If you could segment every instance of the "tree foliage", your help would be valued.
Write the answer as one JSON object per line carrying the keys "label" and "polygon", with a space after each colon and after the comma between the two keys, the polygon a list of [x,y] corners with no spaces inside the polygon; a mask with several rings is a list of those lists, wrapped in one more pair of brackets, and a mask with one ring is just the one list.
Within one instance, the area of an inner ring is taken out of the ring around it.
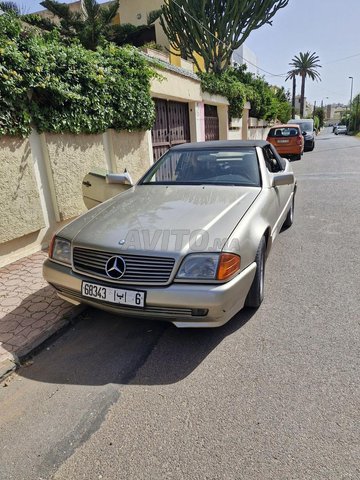
{"label": "tree foliage", "polygon": [[175,0],[168,0],[162,7],[161,25],[170,42],[171,47],[179,52],[182,56],[192,59],[201,71],[197,55],[203,58],[206,72],[212,72],[219,73],[228,67],[233,51],[240,47],[246,40],[252,31],[259,28],[265,24],[271,24],[271,20],[278,10],[285,7],[289,0]]}
{"label": "tree foliage", "polygon": [[284,90],[285,89],[271,86],[261,77],[256,76],[251,73],[246,71],[246,65],[238,67],[230,67],[225,71],[218,73],[199,73],[202,83],[202,89],[210,93],[224,95],[229,101],[229,118],[240,118],[242,115],[245,101],[249,101],[251,106],[250,116],[262,119],[269,120],[278,119],[283,122],[289,120],[291,113],[291,108]]}
{"label": "tree foliage", "polygon": [[243,109],[247,94],[245,85],[240,80],[235,69],[229,69],[224,72],[217,74],[204,72],[199,74],[202,83],[202,90],[214,94],[219,94],[225,96],[229,101],[229,118],[240,118],[242,115]]}
{"label": "tree foliage", "polygon": [[318,107],[314,109],[314,117],[316,116],[318,119],[318,128],[322,128],[324,125],[325,113],[324,108],[320,107]]}
{"label": "tree foliage", "polygon": [[72,11],[68,5],[54,0],[44,0],[40,4],[54,14],[59,20],[55,20],[55,24],[58,25],[62,34],[71,37],[77,37],[86,49],[95,50],[97,46],[101,45],[110,34],[114,27],[112,21],[119,9],[119,0],[114,0],[106,6],[99,5],[96,0],[83,0],[83,10],[76,11]]}
{"label": "tree foliage", "polygon": [[351,107],[350,115],[352,131],[353,130],[357,132],[360,128],[360,94],[357,94],[354,98]]}
{"label": "tree foliage", "polygon": [[296,98],[296,74],[293,69],[287,72],[287,74],[286,81],[290,79],[292,80],[292,94],[291,101],[292,105],[291,118],[295,118]]}
{"label": "tree foliage", "polygon": [[18,5],[13,1],[0,1],[0,10],[6,13],[11,12],[15,14],[20,15],[20,9]]}
{"label": "tree foliage", "polygon": [[58,31],[44,32],[33,29],[25,29],[19,20],[9,15],[1,15],[0,23],[0,134],[15,135],[27,135],[33,125],[41,132],[99,133],[111,128],[121,130],[150,129],[154,120],[154,106],[150,94],[150,80],[155,74],[145,61],[134,48],[120,48],[110,44],[99,48],[95,51],[86,50],[77,40],[63,41]]}
{"label": "tree foliage", "polygon": [[[133,44],[137,45],[136,40],[140,34],[144,33],[146,30],[150,30],[155,22],[161,15],[161,10],[154,10],[149,12],[147,16],[147,23],[140,25],[134,25],[129,23],[125,23],[117,25],[114,25],[112,29],[108,33],[108,40],[113,42],[120,46],[128,44]],[[136,41],[133,43],[134,39]]]}
{"label": "tree foliage", "polygon": [[319,63],[320,59],[316,54],[316,52],[311,53],[309,52],[304,53],[300,52],[298,56],[296,55],[289,64],[292,68],[288,73],[287,79],[297,75],[301,77],[301,86],[300,109],[300,116],[303,117],[304,115],[305,93],[305,85],[306,77],[308,77],[312,80],[321,80],[320,73],[316,70],[322,66]]}

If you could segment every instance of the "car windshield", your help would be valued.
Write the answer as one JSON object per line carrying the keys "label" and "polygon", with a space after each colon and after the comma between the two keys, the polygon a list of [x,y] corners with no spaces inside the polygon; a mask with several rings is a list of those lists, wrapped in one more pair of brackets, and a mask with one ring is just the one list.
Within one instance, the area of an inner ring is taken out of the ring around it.
{"label": "car windshield", "polygon": [[274,128],[270,129],[268,136],[271,137],[294,137],[299,135],[300,134],[298,129],[294,127],[282,127],[278,128]]}
{"label": "car windshield", "polygon": [[[303,131],[313,131],[313,126],[312,122],[303,122],[299,121],[298,124]],[[288,122],[291,123],[293,122]],[[295,123],[294,121],[293,123]]]}
{"label": "car windshield", "polygon": [[222,185],[247,186],[260,186],[260,175],[256,149],[247,147],[242,148],[241,147],[234,149],[214,149],[175,151],[177,150],[167,152],[150,170],[140,182],[140,184],[160,184],[201,185],[207,184]]}

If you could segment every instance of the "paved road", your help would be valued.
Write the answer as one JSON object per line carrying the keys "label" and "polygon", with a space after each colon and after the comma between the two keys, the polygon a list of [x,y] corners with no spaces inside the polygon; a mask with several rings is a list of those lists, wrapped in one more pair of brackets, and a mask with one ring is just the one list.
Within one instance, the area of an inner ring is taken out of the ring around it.
{"label": "paved road", "polygon": [[0,480],[140,479],[309,480],[360,479],[359,388],[360,354],[359,274],[360,244],[360,140],[324,133],[317,137],[317,148],[293,164],[299,183],[294,226],[280,235],[267,265],[266,300],[255,314],[245,310],[223,328],[209,331],[179,330],[164,324],[121,319],[89,309],[84,318],[33,359],[33,363],[23,368],[0,391]]}

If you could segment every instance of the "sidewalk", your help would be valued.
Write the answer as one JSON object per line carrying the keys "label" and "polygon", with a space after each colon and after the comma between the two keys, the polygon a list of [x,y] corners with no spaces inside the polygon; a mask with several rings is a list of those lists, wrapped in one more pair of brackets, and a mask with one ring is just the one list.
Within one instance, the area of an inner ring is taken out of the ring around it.
{"label": "sidewalk", "polygon": [[49,286],[42,276],[42,264],[47,255],[47,252],[38,252],[0,269],[0,379],[10,372],[15,369],[21,358],[39,345],[63,326],[67,324],[79,311],[79,307],[75,307],[57,297],[53,288]]}

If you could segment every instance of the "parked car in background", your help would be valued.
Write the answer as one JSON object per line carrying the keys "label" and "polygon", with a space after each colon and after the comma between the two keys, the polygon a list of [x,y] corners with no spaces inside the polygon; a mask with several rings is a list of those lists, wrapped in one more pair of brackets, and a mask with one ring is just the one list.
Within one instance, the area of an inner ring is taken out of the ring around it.
{"label": "parked car in background", "polygon": [[334,134],[335,132],[335,135],[343,134],[347,134],[347,126],[345,125],[338,125],[335,129]]}
{"label": "parked car in background", "polygon": [[[122,315],[169,321],[179,327],[212,327],[221,326],[233,317],[244,305],[253,308],[259,307],[264,296],[265,263],[273,243],[283,226],[290,227],[293,221],[296,184],[289,161],[280,157],[270,144],[264,141],[215,141],[185,144],[174,147],[162,156],[134,186],[127,184],[127,190],[97,206],[67,225],[54,236],[43,270],[45,279],[56,289],[60,297],[76,304],[83,303]],[[115,182],[122,190],[129,181],[129,175],[113,174],[106,180]],[[96,195],[102,195],[98,183]]]}
{"label": "parked car in background", "polygon": [[315,134],[314,121],[311,119],[292,119],[287,122],[289,124],[294,124],[299,125],[300,128],[304,136],[304,151],[311,151],[314,149],[315,145]]}
{"label": "parked car in background", "polygon": [[299,125],[278,125],[271,128],[269,132],[267,137],[267,141],[273,145],[276,149],[280,156],[288,158],[292,158],[296,160],[300,160],[304,150],[304,138],[300,129]]}

